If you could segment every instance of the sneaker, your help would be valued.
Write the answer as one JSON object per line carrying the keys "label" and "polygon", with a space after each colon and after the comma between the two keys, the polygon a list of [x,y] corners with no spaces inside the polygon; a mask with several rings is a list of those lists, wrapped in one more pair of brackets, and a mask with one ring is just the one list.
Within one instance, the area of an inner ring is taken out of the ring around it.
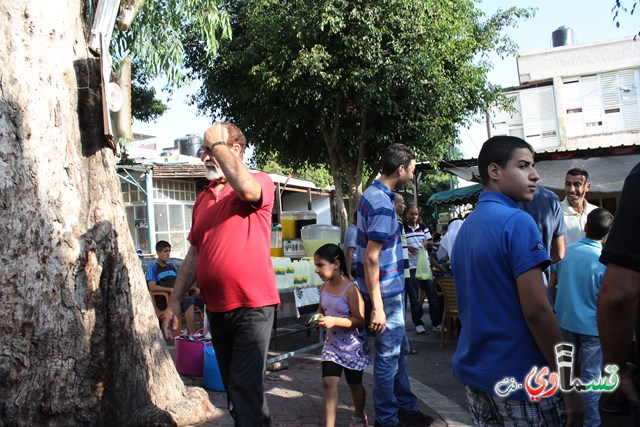
{"label": "sneaker", "polygon": [[416,333],[420,334],[424,334],[426,332],[424,326],[421,324],[416,326]]}
{"label": "sneaker", "polygon": [[368,419],[366,415],[366,413],[364,417],[365,418],[352,417],[351,420],[352,420],[350,425],[348,426],[351,427],[368,427]]}
{"label": "sneaker", "polygon": [[399,419],[402,424],[406,426],[426,427],[431,425],[434,421],[432,417],[419,411],[411,412],[400,410],[398,414]]}
{"label": "sneaker", "polygon": [[437,325],[439,326],[433,326],[432,329],[434,332],[440,333],[442,330],[442,325]]}

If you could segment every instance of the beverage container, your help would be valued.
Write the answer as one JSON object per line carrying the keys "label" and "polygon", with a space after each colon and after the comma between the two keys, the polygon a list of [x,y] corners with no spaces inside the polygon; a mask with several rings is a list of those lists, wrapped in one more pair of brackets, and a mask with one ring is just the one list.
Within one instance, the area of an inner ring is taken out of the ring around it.
{"label": "beverage container", "polygon": [[282,212],[281,216],[282,232],[281,236],[283,240],[288,240],[295,239],[295,233],[296,235],[295,226],[296,221],[295,216],[295,212]]}
{"label": "beverage container", "polygon": [[316,213],[312,211],[284,211],[281,213],[282,235],[282,240],[292,240],[301,238],[301,228],[304,226],[316,223]]}
{"label": "beverage container", "polygon": [[325,244],[329,243],[340,244],[341,231],[339,227],[323,224],[313,224],[302,227],[301,234],[306,256],[313,257],[316,250]]}
{"label": "beverage container", "polygon": [[271,256],[274,257],[283,257],[282,231],[282,227],[280,224],[272,226],[271,236],[270,238]]}

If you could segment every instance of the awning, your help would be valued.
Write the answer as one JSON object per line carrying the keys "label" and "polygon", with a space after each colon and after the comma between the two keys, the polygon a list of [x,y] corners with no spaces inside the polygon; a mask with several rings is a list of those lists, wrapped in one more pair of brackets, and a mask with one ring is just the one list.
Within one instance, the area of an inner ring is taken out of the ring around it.
{"label": "awning", "polygon": [[563,160],[559,159],[540,161],[536,162],[536,168],[541,178],[540,183],[549,189],[558,192],[563,193],[566,173],[569,169],[576,168],[585,169],[589,174],[590,194],[599,193],[603,194],[616,193],[621,191],[626,177],[634,166],[640,162],[640,154],[628,154],[628,155],[582,158],[576,158]]}
{"label": "awning", "polygon": [[[574,168],[580,168],[586,170],[589,174],[590,189],[588,193],[592,196],[614,194],[621,191],[625,178],[634,166],[640,162],[640,145],[630,145],[632,146],[603,147],[588,149],[535,153],[536,168],[541,177],[540,183],[549,189],[563,195],[565,177],[568,170]],[[479,182],[477,159],[443,161],[440,166],[440,170],[450,173],[464,179]],[[416,165],[416,172],[430,172],[436,170],[428,163]]]}
{"label": "awning", "polygon": [[431,205],[460,204],[464,204],[474,202],[477,198],[483,187],[482,184],[476,184],[470,186],[453,189],[440,192],[434,194],[428,199],[427,204]]}

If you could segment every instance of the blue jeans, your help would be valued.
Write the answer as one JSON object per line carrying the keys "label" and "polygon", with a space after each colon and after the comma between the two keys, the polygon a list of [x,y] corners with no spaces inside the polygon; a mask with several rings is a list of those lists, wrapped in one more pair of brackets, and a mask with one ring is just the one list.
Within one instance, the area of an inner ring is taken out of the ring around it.
{"label": "blue jeans", "polygon": [[405,278],[405,292],[409,298],[410,307],[411,311],[411,315],[412,321],[416,327],[419,325],[424,325],[422,318],[424,314],[422,307],[419,302],[419,294],[418,281],[416,278],[416,269],[410,269],[410,277]]}
{"label": "blue jeans", "polygon": [[[598,381],[601,377],[603,361],[599,337],[575,333],[561,328],[562,336],[565,341],[574,345],[574,373],[576,365],[580,367],[580,380],[584,384],[594,381]],[[602,393],[593,392],[581,393],[584,406],[584,427],[600,426],[601,424],[599,409],[599,401]]]}
{"label": "blue jeans", "polygon": [[374,379],[373,398],[377,420],[384,425],[395,425],[399,423],[398,410],[413,412],[418,410],[415,396],[411,391],[407,371],[406,357],[409,350],[409,343],[405,332],[403,293],[395,296],[383,299],[384,310],[386,317],[386,328],[375,337]]}

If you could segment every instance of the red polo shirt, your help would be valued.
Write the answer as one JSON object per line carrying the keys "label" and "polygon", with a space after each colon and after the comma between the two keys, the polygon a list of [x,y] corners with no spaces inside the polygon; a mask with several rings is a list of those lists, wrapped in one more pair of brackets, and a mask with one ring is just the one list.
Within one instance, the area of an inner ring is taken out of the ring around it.
{"label": "red polo shirt", "polygon": [[217,197],[213,188],[209,187],[200,193],[194,206],[191,230],[188,239],[191,244],[197,247],[197,281],[208,312],[225,312],[241,307],[251,308],[279,304],[280,300],[270,256],[270,241],[272,209],[274,202],[274,185],[267,173],[259,172],[253,175],[262,188],[262,200],[256,205],[242,201],[230,185],[226,185]]}

